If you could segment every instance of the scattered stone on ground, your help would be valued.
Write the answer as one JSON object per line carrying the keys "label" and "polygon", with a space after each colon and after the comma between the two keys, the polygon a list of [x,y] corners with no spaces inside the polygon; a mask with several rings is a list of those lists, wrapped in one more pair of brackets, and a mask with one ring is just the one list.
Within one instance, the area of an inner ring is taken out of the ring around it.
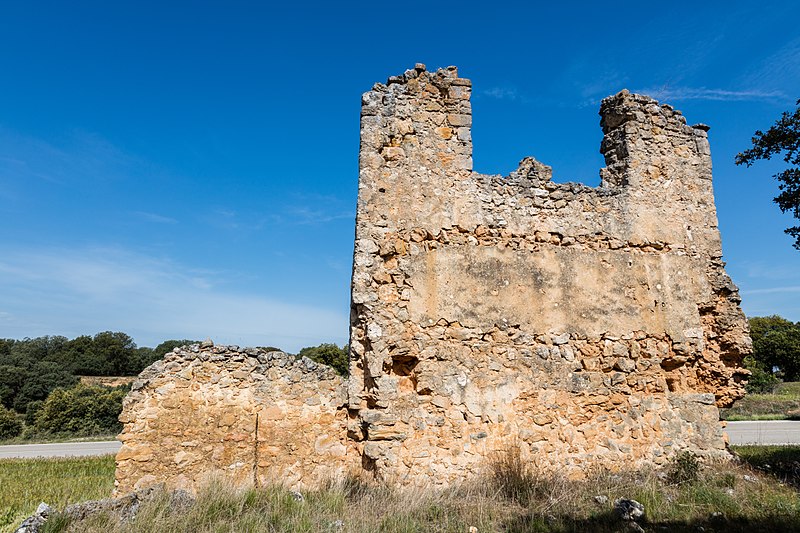
{"label": "scattered stone on ground", "polygon": [[644,516],[644,506],[636,500],[628,499],[621,499],[623,498],[615,500],[614,505],[614,509],[617,514],[622,520],[631,521],[639,520],[638,519]]}
{"label": "scattered stone on ground", "polygon": [[[135,518],[139,508],[142,503],[157,496],[164,495],[164,483],[128,494],[118,498],[112,498],[82,502],[67,506],[60,514],[65,516],[71,521],[80,522],[95,514],[105,512],[111,513],[122,523],[130,522]],[[45,503],[41,503],[37,509],[36,513],[23,521],[21,525],[16,529],[14,533],[40,533],[45,523],[56,511]],[[186,491],[178,489],[169,492],[170,508],[176,512],[184,511],[193,505],[195,501],[193,496]]]}

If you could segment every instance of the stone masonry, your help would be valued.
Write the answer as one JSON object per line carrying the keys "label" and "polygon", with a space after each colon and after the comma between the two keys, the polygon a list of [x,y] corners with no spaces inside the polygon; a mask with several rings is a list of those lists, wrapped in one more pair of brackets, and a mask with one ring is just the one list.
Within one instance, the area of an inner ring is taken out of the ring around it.
{"label": "stone masonry", "polygon": [[752,349],[737,290],[724,270],[712,188],[708,126],[688,126],[680,111],[625,90],[601,102],[604,159],[600,187],[553,182],[551,168],[528,157],[508,177],[484,175],[472,171],[470,81],[459,77],[454,66],[431,73],[419,65],[363,94],[358,202],[352,287],[350,379],[345,382],[329,368],[278,352],[203,344],[177,350],[144,371],[125,402],[117,476],[118,493],[159,483],[191,490],[215,474],[243,483],[284,483],[293,487],[314,487],[331,478],[355,472],[398,484],[449,484],[481,473],[494,454],[514,448],[535,468],[579,477],[589,468],[625,468],[662,463],[682,449],[712,458],[727,456],[718,410],[741,397],[747,372],[738,363]]}
{"label": "stone masonry", "polygon": [[354,455],[348,455],[345,431],[346,417],[346,389],[342,378],[332,369],[305,358],[299,359],[278,351],[267,352],[261,349],[215,346],[208,342],[175,350],[143,371],[125,400],[120,418],[125,427],[118,438],[124,444],[117,456],[115,494],[123,494],[160,483],[193,492],[214,477],[227,479],[238,484],[264,485],[281,482],[296,488],[315,486],[348,473]]}
{"label": "stone masonry", "polygon": [[528,157],[508,177],[483,175],[472,171],[470,81],[459,77],[455,67],[430,72],[421,65],[374,87],[362,99],[360,169],[352,295],[348,433],[367,468],[380,478],[400,482],[448,483],[478,473],[492,452],[518,446],[524,459],[543,469],[579,476],[588,467],[621,467],[663,462],[677,451],[687,449],[706,456],[726,456],[718,409],[743,396],[741,359],[751,347],[737,289],[725,273],[712,189],[710,153],[706,125],[688,126],[680,112],[649,98],[624,91],[601,102],[602,152],[606,160],[599,188],[551,181],[551,168]]}

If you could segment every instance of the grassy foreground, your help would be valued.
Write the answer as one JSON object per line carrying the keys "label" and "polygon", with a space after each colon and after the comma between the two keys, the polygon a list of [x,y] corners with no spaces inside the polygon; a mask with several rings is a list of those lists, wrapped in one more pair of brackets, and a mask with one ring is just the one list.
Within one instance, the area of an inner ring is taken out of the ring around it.
{"label": "grassy foreground", "polygon": [[[444,490],[393,489],[383,486],[369,486],[352,479],[324,490],[304,493],[305,501],[296,501],[290,492],[278,487],[236,490],[214,483],[199,495],[196,504],[188,508],[174,508],[167,494],[142,504],[134,522],[121,526],[114,516],[100,514],[78,524],[54,517],[48,524],[48,531],[125,532],[365,532],[468,532],[471,526],[480,532],[597,531],[626,531],[630,530],[612,514],[614,498],[632,498],[644,504],[646,520],[639,522],[646,531],[736,531],[800,531],[800,494],[768,473],[773,462],[784,461],[788,466],[800,459],[800,447],[741,448],[736,451],[761,469],[730,463],[704,466],[699,473],[689,465],[669,475],[651,470],[620,474],[597,472],[584,481],[538,476],[519,461],[500,461],[493,474],[480,482]],[[14,519],[2,531],[9,531],[42,500],[62,509],[65,503],[108,496],[113,483],[113,460],[109,457],[86,459],[0,461],[0,509],[13,508]]]}
{"label": "grassy foreground", "polygon": [[785,382],[778,385],[773,393],[767,394],[748,394],[742,399],[736,402],[732,408],[720,410],[721,417],[729,421],[752,420],[773,420],[800,419],[800,382]]}
{"label": "grassy foreground", "polygon": [[33,513],[39,503],[43,501],[54,507],[61,508],[68,504],[92,499],[107,498],[113,488],[115,465],[113,455],[98,457],[54,459],[0,459],[0,532],[4,533],[13,530],[25,518]]}

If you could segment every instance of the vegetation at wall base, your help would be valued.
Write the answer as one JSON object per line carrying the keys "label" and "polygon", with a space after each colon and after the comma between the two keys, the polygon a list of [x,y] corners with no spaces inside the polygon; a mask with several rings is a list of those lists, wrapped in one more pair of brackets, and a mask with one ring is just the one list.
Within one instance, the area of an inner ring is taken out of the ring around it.
{"label": "vegetation at wall base", "polygon": [[[688,465],[689,478],[678,482],[668,479],[669,468],[662,471],[646,469],[634,472],[589,472],[589,479],[577,482],[562,476],[543,475],[532,465],[509,460],[496,462],[487,478],[448,489],[415,490],[374,484],[352,477],[322,490],[304,492],[300,502],[285,488],[233,489],[218,481],[201,491],[195,504],[188,508],[175,509],[166,493],[141,504],[134,523],[120,524],[115,516],[101,513],[79,523],[56,517],[49,522],[46,531],[114,532],[255,531],[286,532],[467,532],[472,525],[480,532],[586,531],[591,532],[630,531],[612,510],[616,498],[633,498],[645,506],[645,518],[638,522],[645,531],[683,531],[768,532],[800,530],[800,493],[781,481],[792,483],[792,479],[771,474],[779,460],[788,465],[800,460],[800,447],[735,447],[746,464],[725,463]],[[0,509],[14,508],[14,519],[0,518],[2,533],[10,531],[26,516],[32,513],[41,500],[61,509],[67,503],[107,497],[113,485],[113,457],[98,458],[0,461]],[[677,457],[672,466],[688,463]]]}

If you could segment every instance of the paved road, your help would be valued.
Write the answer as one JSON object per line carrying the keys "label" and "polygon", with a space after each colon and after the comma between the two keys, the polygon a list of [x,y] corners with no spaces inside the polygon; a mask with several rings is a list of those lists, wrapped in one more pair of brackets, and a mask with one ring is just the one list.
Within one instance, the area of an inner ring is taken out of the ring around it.
{"label": "paved road", "polygon": [[725,430],[729,436],[731,444],[800,444],[800,421],[782,421],[752,421],[730,422]]}
{"label": "paved road", "polygon": [[121,443],[117,441],[101,441],[99,442],[84,442],[14,445],[8,445],[0,446],[0,459],[7,458],[59,457],[74,456],[93,456],[109,454],[115,454],[121,448]]}

